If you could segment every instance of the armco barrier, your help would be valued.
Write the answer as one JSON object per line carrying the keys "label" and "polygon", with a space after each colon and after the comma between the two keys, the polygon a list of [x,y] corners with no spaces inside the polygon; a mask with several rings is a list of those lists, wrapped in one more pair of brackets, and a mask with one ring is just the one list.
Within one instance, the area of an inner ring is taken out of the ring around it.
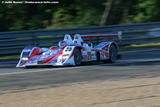
{"label": "armco barrier", "polygon": [[[59,40],[62,40],[64,36],[64,34],[76,34],[76,33],[84,35],[87,34],[108,34],[113,33],[122,32],[122,38],[120,43],[119,41],[119,45],[139,44],[144,43],[160,42],[160,22],[152,22],[150,23],[143,23],[131,24],[117,25],[97,26],[88,27],[72,28],[60,29],[40,30],[19,31],[5,32],[0,32],[0,57],[5,56],[11,55],[15,55],[20,54],[21,51],[25,46],[34,45],[38,43],[42,46],[45,47],[57,44]],[[97,41],[97,39],[92,39],[92,42],[96,43]],[[99,42],[103,41],[104,39],[103,37],[102,39],[98,39]],[[1,61],[0,60],[1,63],[6,61],[0,59]],[[9,59],[7,59],[6,63],[9,62]]]}

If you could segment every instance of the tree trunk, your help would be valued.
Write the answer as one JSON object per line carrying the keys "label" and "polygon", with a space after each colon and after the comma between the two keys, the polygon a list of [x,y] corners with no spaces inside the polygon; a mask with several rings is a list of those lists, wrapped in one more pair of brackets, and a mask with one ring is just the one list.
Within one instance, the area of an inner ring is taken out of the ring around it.
{"label": "tree trunk", "polygon": [[110,3],[107,5],[106,5],[102,18],[101,23],[99,24],[104,25],[108,25],[109,24],[109,20],[111,15],[111,10],[113,6],[114,2],[114,0],[106,0]]}

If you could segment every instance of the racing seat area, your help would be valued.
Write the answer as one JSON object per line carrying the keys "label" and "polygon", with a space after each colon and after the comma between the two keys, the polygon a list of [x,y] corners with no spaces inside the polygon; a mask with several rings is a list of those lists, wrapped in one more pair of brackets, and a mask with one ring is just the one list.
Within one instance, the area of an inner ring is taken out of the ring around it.
{"label": "racing seat area", "polygon": [[79,34],[75,34],[74,36],[73,43],[76,44],[83,46],[82,45],[83,41],[80,35]]}
{"label": "racing seat area", "polygon": [[59,40],[58,46],[61,47],[66,45],[70,45],[73,44],[73,41],[70,35],[68,34],[67,33],[64,37],[64,40],[60,41]]}
{"label": "racing seat area", "polygon": [[83,44],[79,41],[77,40],[76,40],[74,40],[74,44],[81,45]]}
{"label": "racing seat area", "polygon": [[67,42],[63,40],[62,42],[61,40],[58,44],[59,47],[66,46],[67,44]]}
{"label": "racing seat area", "polygon": [[67,34],[66,34],[64,38],[64,40],[67,44],[68,45],[74,44],[73,43],[73,39],[72,41],[71,35]]}

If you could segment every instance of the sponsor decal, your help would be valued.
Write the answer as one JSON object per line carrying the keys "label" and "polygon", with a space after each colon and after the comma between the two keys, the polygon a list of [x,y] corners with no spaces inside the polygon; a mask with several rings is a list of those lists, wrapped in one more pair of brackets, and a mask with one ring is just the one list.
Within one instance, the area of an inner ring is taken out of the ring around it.
{"label": "sponsor decal", "polygon": [[49,56],[42,56],[41,59],[47,58]]}
{"label": "sponsor decal", "polygon": [[61,53],[56,53],[58,54],[54,55],[51,57],[43,61],[43,63],[46,63],[50,61],[54,58],[58,56],[63,54],[63,52],[59,52]]}
{"label": "sponsor decal", "polygon": [[59,58],[57,61],[57,63],[61,63],[62,61],[63,60]]}
{"label": "sponsor decal", "polygon": [[106,46],[101,49],[108,51],[109,44],[106,45]]}

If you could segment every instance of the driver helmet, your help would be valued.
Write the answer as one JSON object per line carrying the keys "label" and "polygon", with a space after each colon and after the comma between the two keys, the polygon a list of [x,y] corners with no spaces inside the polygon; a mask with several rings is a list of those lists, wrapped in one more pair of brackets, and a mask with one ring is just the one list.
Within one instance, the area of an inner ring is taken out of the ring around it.
{"label": "driver helmet", "polygon": [[67,45],[66,41],[60,41],[58,45],[60,46],[58,47],[61,47]]}

